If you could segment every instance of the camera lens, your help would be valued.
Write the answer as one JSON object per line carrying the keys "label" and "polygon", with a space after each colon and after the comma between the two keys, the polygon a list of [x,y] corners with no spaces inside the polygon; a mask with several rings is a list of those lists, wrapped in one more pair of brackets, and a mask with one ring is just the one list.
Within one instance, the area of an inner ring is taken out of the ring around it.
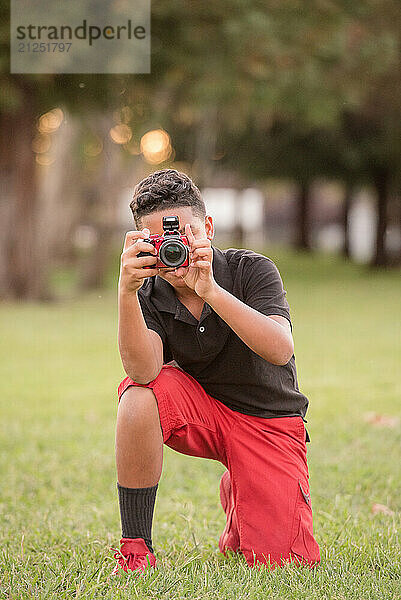
{"label": "camera lens", "polygon": [[174,240],[170,241],[166,241],[160,246],[159,253],[160,259],[166,266],[171,267],[177,267],[181,265],[185,262],[187,254],[187,249],[185,245],[179,241]]}

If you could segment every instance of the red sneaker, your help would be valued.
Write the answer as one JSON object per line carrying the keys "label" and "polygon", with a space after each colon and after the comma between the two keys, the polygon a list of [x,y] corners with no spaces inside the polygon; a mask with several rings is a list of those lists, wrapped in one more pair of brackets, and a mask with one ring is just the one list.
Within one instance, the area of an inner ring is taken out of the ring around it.
{"label": "red sneaker", "polygon": [[226,525],[219,539],[219,550],[224,554],[226,554],[226,550],[231,550],[235,552],[239,551],[240,543],[237,519],[235,511],[230,475],[228,470],[222,474],[220,485],[220,498],[223,509],[227,516],[227,520]]}
{"label": "red sneaker", "polygon": [[122,568],[126,573],[129,570],[136,571],[138,575],[147,569],[156,566],[156,559],[153,553],[150,552],[143,538],[121,538],[120,542],[121,546],[120,550],[111,547],[112,550],[116,550],[114,556],[118,561],[111,574],[113,576],[118,575]]}

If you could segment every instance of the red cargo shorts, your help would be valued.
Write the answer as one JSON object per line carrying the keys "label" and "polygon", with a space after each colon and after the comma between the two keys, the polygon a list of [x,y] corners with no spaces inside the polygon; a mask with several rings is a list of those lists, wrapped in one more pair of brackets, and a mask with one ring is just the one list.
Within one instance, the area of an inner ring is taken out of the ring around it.
{"label": "red cargo shorts", "polygon": [[130,385],[152,388],[157,401],[164,444],[183,454],[216,460],[222,463],[230,473],[240,544],[239,551],[243,553],[249,566],[267,565],[273,568],[286,562],[314,566],[320,562],[319,547],[313,536],[312,513],[305,439],[306,433],[302,417],[291,417],[265,418],[247,415],[234,411],[208,394],[194,378],[178,367],[166,364],[155,379],[147,384],[138,384],[127,376],[118,386],[118,400]]}

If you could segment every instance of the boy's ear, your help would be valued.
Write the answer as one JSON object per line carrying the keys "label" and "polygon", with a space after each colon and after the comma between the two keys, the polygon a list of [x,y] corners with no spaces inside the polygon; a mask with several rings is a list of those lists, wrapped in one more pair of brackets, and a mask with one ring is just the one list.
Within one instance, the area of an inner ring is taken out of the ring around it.
{"label": "boy's ear", "polygon": [[212,240],[214,236],[214,227],[212,217],[208,215],[206,215],[205,220],[205,228],[208,240]]}

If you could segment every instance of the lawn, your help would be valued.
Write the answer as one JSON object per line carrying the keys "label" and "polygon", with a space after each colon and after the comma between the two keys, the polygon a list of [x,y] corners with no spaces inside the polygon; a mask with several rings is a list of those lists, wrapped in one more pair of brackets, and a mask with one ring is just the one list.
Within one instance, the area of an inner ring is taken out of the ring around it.
{"label": "lawn", "polygon": [[318,569],[288,567],[271,571],[250,569],[240,555],[225,557],[218,552],[218,540],[226,519],[219,502],[219,479],[225,468],[217,462],[181,455],[165,447],[164,466],[156,503],[152,536],[159,567],[148,576],[137,580],[125,574],[118,582],[108,579],[115,562],[110,546],[117,547],[121,532],[117,499],[114,441],[118,383],[124,376],[117,349],[116,288],[49,305],[0,303],[0,411],[1,452],[0,459],[0,599],[41,598],[108,598],[273,599],[377,600],[401,599],[401,381],[401,272],[374,272],[327,255],[314,258],[277,249],[264,252],[275,261],[281,273],[291,309],[299,387],[310,398],[307,427],[311,438],[308,454],[315,534],[321,548],[322,562]]}

